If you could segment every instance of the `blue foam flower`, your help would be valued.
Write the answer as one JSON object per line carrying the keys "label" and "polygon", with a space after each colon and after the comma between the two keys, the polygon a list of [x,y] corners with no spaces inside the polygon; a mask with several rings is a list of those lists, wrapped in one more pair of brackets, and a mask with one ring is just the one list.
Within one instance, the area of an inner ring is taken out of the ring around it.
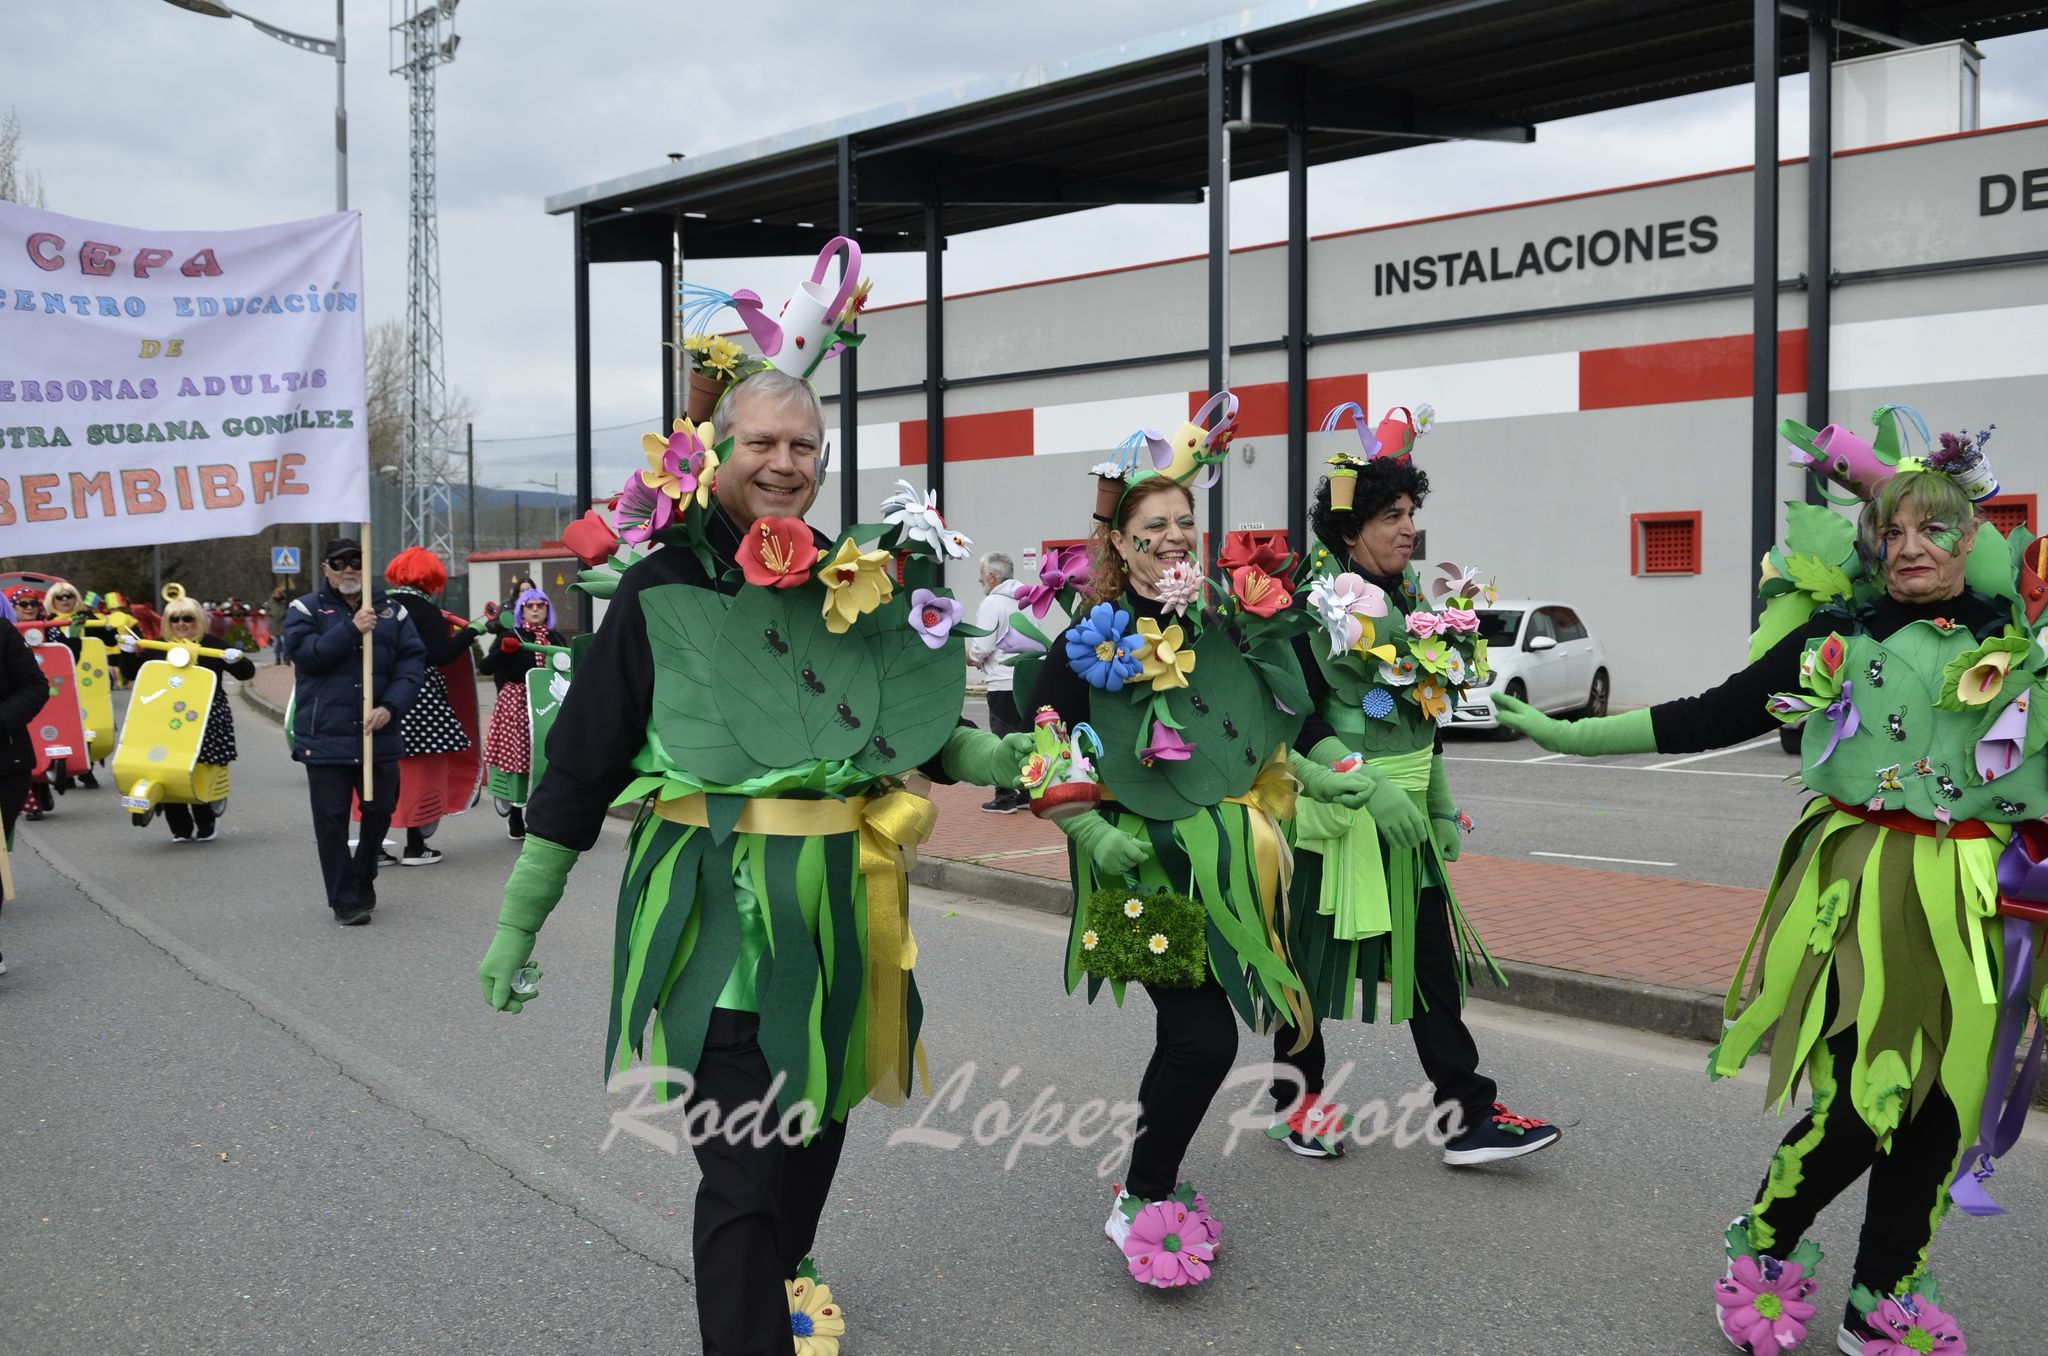
{"label": "blue foam flower", "polygon": [[1382,688],[1376,687],[1369,690],[1361,700],[1362,709],[1367,716],[1384,719],[1391,718],[1395,705],[1392,695]]}
{"label": "blue foam flower", "polygon": [[1092,686],[1110,691],[1119,691],[1125,682],[1139,673],[1143,666],[1135,654],[1143,644],[1142,638],[1129,632],[1130,615],[1104,601],[1096,605],[1087,616],[1071,628],[1066,638],[1066,655],[1073,670]]}

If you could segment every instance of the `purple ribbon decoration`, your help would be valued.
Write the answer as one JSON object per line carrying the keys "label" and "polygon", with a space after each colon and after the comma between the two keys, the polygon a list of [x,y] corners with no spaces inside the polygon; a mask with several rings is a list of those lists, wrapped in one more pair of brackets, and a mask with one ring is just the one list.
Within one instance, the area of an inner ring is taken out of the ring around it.
{"label": "purple ribbon decoration", "polygon": [[[2034,923],[2010,915],[2004,919],[2005,992],[1992,1055],[1992,1068],[1980,1116],[1977,1140],[1964,1152],[1948,1191],[1954,1203],[1973,1216],[2001,1215],[2007,1212],[1990,1197],[1985,1187],[1994,1171],[1992,1160],[2007,1153],[2020,1137],[2041,1073],[2045,1033],[2039,1026],[2014,1084],[2015,1054],[2030,1011],[2027,995],[2032,979]],[[2006,873],[2001,861],[2001,884]]]}
{"label": "purple ribbon decoration", "polygon": [[1860,727],[1860,717],[1851,698],[1852,681],[1845,680],[1836,699],[1825,708],[1825,713],[1832,725],[1826,745],[1822,753],[1815,761],[1815,766],[1826,762],[1835,750],[1840,740],[1855,735]]}

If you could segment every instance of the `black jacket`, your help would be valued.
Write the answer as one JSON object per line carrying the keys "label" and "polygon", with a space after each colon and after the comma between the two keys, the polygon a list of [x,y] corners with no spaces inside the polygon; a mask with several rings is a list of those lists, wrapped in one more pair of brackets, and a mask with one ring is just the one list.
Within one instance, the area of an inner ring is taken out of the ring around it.
{"label": "black jacket", "polygon": [[526,674],[536,668],[545,667],[551,656],[521,649],[505,650],[503,642],[509,638],[522,642],[566,646],[569,638],[557,630],[547,630],[544,639],[538,638],[530,629],[495,629],[484,637],[484,653],[477,666],[479,674],[490,676],[498,689],[523,682]]}
{"label": "black jacket", "polygon": [[37,758],[29,730],[30,724],[48,699],[48,686],[29,646],[19,631],[11,623],[0,623],[0,778],[32,771]]}
{"label": "black jacket", "polygon": [[476,628],[467,625],[453,629],[446,616],[432,600],[410,590],[390,592],[389,599],[404,608],[424,648],[425,663],[438,667],[445,665],[461,655],[478,633]]}
{"label": "black jacket", "polygon": [[[296,670],[292,735],[294,760],[314,764],[349,765],[361,763],[362,715],[361,636],[353,624],[355,606],[329,586],[292,601],[285,622],[286,653]],[[405,611],[379,591],[370,596],[378,618],[373,630],[372,702],[389,710],[394,718],[374,735],[373,756],[379,762],[402,757],[398,719],[414,701],[424,680],[424,648]]]}

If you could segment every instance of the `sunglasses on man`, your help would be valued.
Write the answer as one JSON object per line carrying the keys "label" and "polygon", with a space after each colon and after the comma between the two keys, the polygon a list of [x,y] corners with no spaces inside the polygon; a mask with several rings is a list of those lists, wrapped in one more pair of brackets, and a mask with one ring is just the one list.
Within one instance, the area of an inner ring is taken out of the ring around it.
{"label": "sunglasses on man", "polygon": [[327,563],[330,567],[339,570],[360,570],[362,566],[362,557],[358,555],[346,555],[330,559]]}

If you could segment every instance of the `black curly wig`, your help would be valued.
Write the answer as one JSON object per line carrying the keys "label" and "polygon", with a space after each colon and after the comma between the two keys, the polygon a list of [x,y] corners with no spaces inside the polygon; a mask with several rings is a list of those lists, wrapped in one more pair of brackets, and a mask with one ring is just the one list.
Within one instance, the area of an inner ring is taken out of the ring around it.
{"label": "black curly wig", "polygon": [[1349,558],[1348,538],[1354,538],[1363,525],[1404,495],[1408,495],[1419,512],[1430,489],[1427,476],[1410,457],[1376,459],[1358,470],[1352,509],[1334,510],[1330,502],[1330,481],[1326,476],[1317,488],[1310,516],[1312,531],[1327,550],[1341,561]]}

